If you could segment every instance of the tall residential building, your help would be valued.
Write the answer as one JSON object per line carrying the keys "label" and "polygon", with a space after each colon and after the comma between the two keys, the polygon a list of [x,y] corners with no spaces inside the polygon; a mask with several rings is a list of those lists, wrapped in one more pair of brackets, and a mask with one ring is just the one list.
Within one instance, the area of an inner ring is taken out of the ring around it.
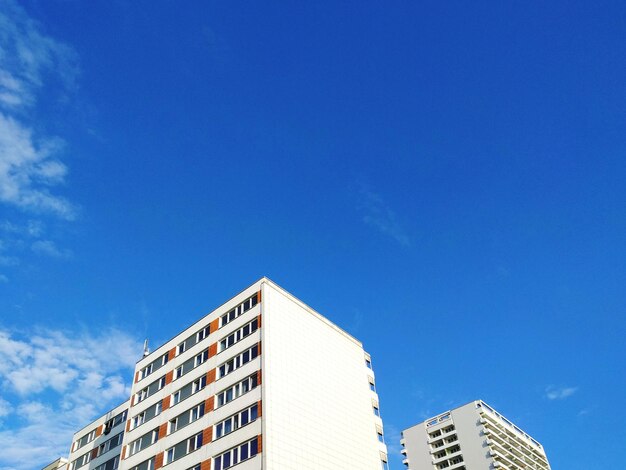
{"label": "tall residential building", "polygon": [[402,453],[405,457],[403,464],[412,470],[489,470],[493,469],[510,470],[551,470],[542,445],[484,402],[479,400],[436,416],[403,431],[401,441]]}
{"label": "tall residential building", "polygon": [[341,469],[378,470],[387,468],[387,456],[371,358],[364,350],[361,343],[299,300],[266,278],[258,281],[144,357],[137,363],[129,400],[77,433],[71,448],[68,470],[155,470],[163,467],[174,470],[223,470],[235,467],[239,470],[331,470]]}

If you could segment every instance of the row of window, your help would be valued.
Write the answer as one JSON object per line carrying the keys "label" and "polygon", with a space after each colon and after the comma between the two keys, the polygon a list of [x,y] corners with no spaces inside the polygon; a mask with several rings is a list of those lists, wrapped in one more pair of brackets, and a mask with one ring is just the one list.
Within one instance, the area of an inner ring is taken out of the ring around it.
{"label": "row of window", "polygon": [[143,379],[155,371],[166,365],[169,357],[168,353],[164,354],[157,359],[149,364],[145,367],[140,370],[139,380]]}
{"label": "row of window", "polygon": [[168,424],[168,435],[173,433],[199,419],[204,416],[205,412],[205,403],[203,402],[182,413],[170,420]]}
{"label": "row of window", "polygon": [[247,299],[239,305],[220,317],[220,328],[224,326],[232,321],[258,304],[258,293],[255,293],[254,295]]}
{"label": "row of window", "polygon": [[255,344],[255,345],[234,357],[220,365],[218,368],[218,379],[223,377],[229,374],[254,359],[259,355],[259,344]]}
{"label": "row of window", "polygon": [[83,466],[90,462],[91,458],[91,451],[88,451],[88,452],[80,456],[72,462],[71,466],[71,470],[75,470],[82,467]]}
{"label": "row of window", "polygon": [[129,444],[128,447],[129,456],[134,455],[140,451],[143,450],[158,441],[159,428],[157,427]]}
{"label": "row of window", "polygon": [[113,428],[119,425],[124,423],[126,420],[128,410],[125,410],[119,414],[113,418],[112,418],[105,423],[103,433],[104,435],[108,435]]}
{"label": "row of window", "polygon": [[145,410],[137,414],[132,420],[131,425],[131,429],[134,429],[148,421],[158,415],[162,412],[162,401],[159,401]]}
{"label": "row of window", "polygon": [[180,389],[176,391],[171,395],[170,406],[174,406],[190,396],[200,391],[206,386],[207,382],[207,377],[208,376],[204,375],[199,378],[185,385]]}
{"label": "row of window", "polygon": [[199,353],[195,356],[187,360],[181,365],[175,368],[173,372],[173,380],[176,380],[202,364],[207,361],[209,356],[209,352],[208,348]]}
{"label": "row of window", "polygon": [[79,449],[88,443],[94,440],[96,436],[96,429],[94,429],[88,433],[80,438],[76,441],[75,441],[73,446],[72,451],[73,452]]}
{"label": "row of window", "polygon": [[176,347],[176,356],[181,354],[191,347],[205,339],[209,335],[210,331],[210,325],[208,325],[192,335],[182,342]]}
{"label": "row of window", "polygon": [[94,458],[98,457],[111,450],[121,445],[123,438],[123,431],[110,439],[101,444],[96,448],[96,452]]}
{"label": "row of window", "polygon": [[248,336],[253,333],[258,329],[259,323],[258,318],[255,318],[254,320],[240,328],[226,337],[220,341],[219,346],[219,352],[221,352],[235,344]]}
{"label": "row of window", "polygon": [[96,458],[102,455],[110,450],[115,448],[122,444],[123,436],[123,432],[122,432],[109,439],[101,444],[97,448],[90,450],[73,461],[70,466],[71,470],[76,470],[82,467],[90,462],[92,458]]}
{"label": "row of window", "polygon": [[95,468],[94,470],[117,470],[119,466],[120,458],[119,454],[111,459]]}
{"label": "row of window", "polygon": [[258,374],[256,371],[255,373],[247,377],[241,381],[217,394],[216,404],[218,408],[245,394],[258,386]]}
{"label": "row of window", "polygon": [[136,393],[135,396],[134,404],[139,403],[163,388],[165,386],[166,380],[165,376],[163,376],[158,379],[150,384],[146,387]]}
{"label": "row of window", "polygon": [[253,457],[258,454],[258,437],[255,438],[223,453],[215,457],[213,462],[214,464],[214,470],[222,470],[227,469],[237,464]]}
{"label": "row of window", "polygon": [[[249,459],[255,456],[259,453],[259,446],[258,437],[237,446],[213,458],[213,464],[212,468],[215,470],[224,470],[230,468],[239,463]],[[171,463],[198,449],[202,446],[202,442],[203,438],[202,433],[198,434],[166,450],[164,457],[164,465]],[[129,469],[132,470],[154,470],[155,456]],[[116,470],[119,463],[119,457],[113,466],[104,468],[105,463],[94,470]],[[198,463],[186,470],[201,470],[201,464]]]}
{"label": "row of window", "polygon": [[[127,414],[127,410],[125,410],[120,413],[106,422],[104,426],[104,435],[108,434],[114,427],[126,421]],[[88,443],[92,442],[96,437],[96,429],[92,430],[74,442],[72,448],[71,453],[76,451]]]}
{"label": "row of window", "polygon": [[171,447],[165,451],[164,456],[164,465],[171,463],[179,459],[200,448],[203,444],[203,433],[201,432]]}
{"label": "row of window", "polygon": [[254,421],[258,418],[258,405],[257,403],[229,417],[215,425],[215,439],[222,437]]}

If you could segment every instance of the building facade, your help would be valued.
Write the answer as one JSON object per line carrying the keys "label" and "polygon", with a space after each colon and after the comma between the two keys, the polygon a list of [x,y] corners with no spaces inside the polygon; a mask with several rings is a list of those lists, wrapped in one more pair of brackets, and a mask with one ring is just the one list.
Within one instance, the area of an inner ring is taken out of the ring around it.
{"label": "building facade", "polygon": [[235,466],[240,470],[324,470],[354,468],[361,470],[387,469],[387,456],[371,359],[357,340],[268,279],[263,278],[137,362],[130,400],[75,434],[71,449],[68,470],[154,470],[164,467],[175,470],[224,470]]}
{"label": "building facade", "polygon": [[551,470],[542,445],[484,402],[479,400],[436,416],[403,431],[401,442],[404,466],[412,470],[490,470],[494,469],[509,470]]}

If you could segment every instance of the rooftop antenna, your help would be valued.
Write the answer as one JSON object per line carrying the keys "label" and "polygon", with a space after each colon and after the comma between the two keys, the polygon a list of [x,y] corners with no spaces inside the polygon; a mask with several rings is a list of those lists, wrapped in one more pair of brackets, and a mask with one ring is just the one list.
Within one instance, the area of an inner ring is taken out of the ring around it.
{"label": "rooftop antenna", "polygon": [[148,346],[148,339],[145,339],[144,343],[144,347],[143,356],[144,357],[148,356],[150,353]]}

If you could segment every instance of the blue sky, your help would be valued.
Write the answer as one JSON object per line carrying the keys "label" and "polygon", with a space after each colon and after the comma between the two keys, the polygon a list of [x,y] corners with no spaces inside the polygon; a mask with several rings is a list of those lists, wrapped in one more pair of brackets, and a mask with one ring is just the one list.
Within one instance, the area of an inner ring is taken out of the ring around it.
{"label": "blue sky", "polygon": [[[40,468],[68,447],[72,431],[123,399],[144,338],[158,344],[265,274],[359,338],[373,357],[393,470],[401,469],[398,431],[440,412],[481,397],[544,444],[554,469],[582,470],[613,467],[615,453],[626,448],[625,376],[626,156],[626,5],[622,2],[238,2],[0,1],[0,443],[0,470]],[[600,452],[609,432],[612,452]]]}

